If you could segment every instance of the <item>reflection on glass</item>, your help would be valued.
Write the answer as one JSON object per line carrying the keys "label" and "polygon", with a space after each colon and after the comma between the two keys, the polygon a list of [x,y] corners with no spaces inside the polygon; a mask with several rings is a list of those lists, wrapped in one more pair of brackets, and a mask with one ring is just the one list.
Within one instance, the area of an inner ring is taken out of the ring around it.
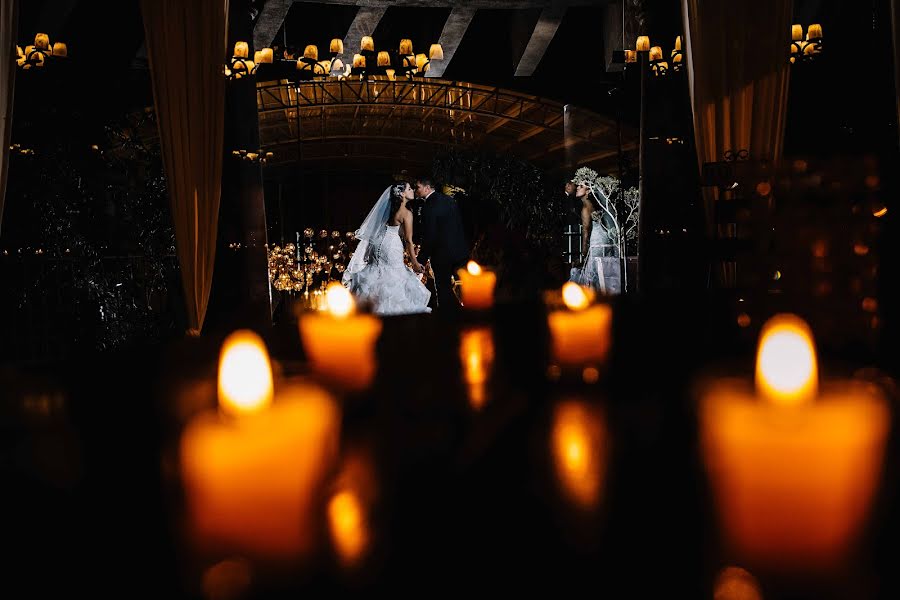
{"label": "reflection on glass", "polygon": [[368,456],[360,452],[351,452],[345,459],[334,484],[334,491],[328,502],[327,511],[328,525],[333,547],[341,564],[347,567],[358,565],[365,557],[373,542],[373,528],[369,517],[377,497],[377,488],[374,469]]}
{"label": "reflection on glass", "polygon": [[469,403],[473,409],[478,410],[483,407],[486,401],[486,385],[492,368],[494,357],[494,347],[490,327],[477,327],[461,332],[460,358],[467,387]]}
{"label": "reflection on glass", "polygon": [[552,453],[557,478],[564,494],[569,500],[581,508],[588,509],[596,507],[600,501],[607,457],[607,431],[604,417],[599,410],[582,402],[570,401],[558,404],[554,412],[551,438]]}

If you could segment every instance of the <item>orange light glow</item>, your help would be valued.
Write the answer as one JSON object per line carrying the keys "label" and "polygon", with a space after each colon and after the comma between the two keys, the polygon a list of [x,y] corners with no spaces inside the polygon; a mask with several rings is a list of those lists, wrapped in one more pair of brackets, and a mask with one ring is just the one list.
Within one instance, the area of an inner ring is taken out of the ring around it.
{"label": "orange light glow", "polygon": [[220,355],[218,381],[219,404],[224,411],[233,415],[257,412],[271,403],[273,394],[273,380],[270,360],[263,340],[251,330],[239,330],[228,336],[223,344]]}
{"label": "orange light glow", "polygon": [[351,294],[348,289],[338,282],[333,282],[327,288],[325,294],[327,309],[333,316],[343,318],[348,316],[354,312],[355,304]]}
{"label": "orange light glow", "polygon": [[482,269],[478,263],[474,261],[469,261],[467,264],[467,270],[471,276],[476,276],[481,275]]}
{"label": "orange light glow", "polygon": [[816,397],[818,386],[818,372],[815,348],[812,334],[807,324],[796,315],[782,314],[772,318],[763,326],[759,341],[756,366],[756,384],[758,392],[762,397],[775,404],[795,406],[812,401]]}
{"label": "orange light glow", "polygon": [[367,533],[364,510],[361,501],[355,493],[349,490],[345,490],[335,494],[328,503],[328,518],[330,531],[335,548],[341,559],[346,563],[356,562],[362,555],[367,545]]}
{"label": "orange light glow", "polygon": [[485,404],[486,398],[486,385],[492,366],[494,358],[494,345],[490,329],[485,326],[464,331],[461,336],[460,351],[460,358],[463,369],[464,377],[468,387],[470,405],[477,410]]}
{"label": "orange light glow", "polygon": [[724,568],[719,572],[714,585],[713,600],[762,600],[762,595],[760,587],[753,575],[741,567],[729,566]]}
{"label": "orange light glow", "polygon": [[586,509],[596,507],[600,500],[606,462],[606,428],[602,415],[592,408],[584,404],[572,401],[563,403],[557,406],[554,414],[551,438],[552,452],[558,479],[566,496],[577,505]]}
{"label": "orange light glow", "polygon": [[581,286],[573,282],[567,282],[562,289],[563,300],[567,307],[573,310],[581,310],[585,308],[589,305],[591,299],[588,290]]}

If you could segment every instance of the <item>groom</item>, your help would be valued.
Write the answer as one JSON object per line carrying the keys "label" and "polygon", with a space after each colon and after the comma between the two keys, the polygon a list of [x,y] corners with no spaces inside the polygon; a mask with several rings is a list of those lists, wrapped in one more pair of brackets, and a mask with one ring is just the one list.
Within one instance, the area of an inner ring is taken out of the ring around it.
{"label": "groom", "polygon": [[424,202],[422,221],[422,244],[417,258],[421,265],[430,259],[435,278],[435,284],[437,295],[437,308],[441,311],[453,312],[459,309],[459,304],[453,292],[451,275],[468,260],[469,251],[464,232],[462,220],[456,200],[443,194],[435,191],[433,180],[429,177],[419,177],[416,182],[416,193]]}

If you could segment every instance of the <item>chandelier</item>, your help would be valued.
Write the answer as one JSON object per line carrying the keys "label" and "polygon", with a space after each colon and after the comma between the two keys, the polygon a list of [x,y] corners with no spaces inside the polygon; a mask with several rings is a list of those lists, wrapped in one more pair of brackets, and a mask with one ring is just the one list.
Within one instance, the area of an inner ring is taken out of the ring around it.
{"label": "chandelier", "polygon": [[[328,58],[320,59],[318,46],[311,44],[306,46],[301,57],[295,60],[296,70],[301,77],[307,79],[324,79],[329,77],[343,79],[351,76],[368,77],[384,77],[392,81],[402,78],[424,77],[429,70],[432,62],[444,60],[443,48],[439,43],[431,44],[428,54],[423,53],[415,54],[411,39],[402,39],[397,50],[376,50],[372,36],[364,36],[361,41],[359,52],[353,55],[352,60],[348,62],[343,59],[344,51],[343,40],[336,38],[330,41]],[[249,44],[243,40],[235,44],[233,57],[224,70],[227,79],[238,79],[257,74],[261,65],[275,63],[272,48],[264,48],[255,52],[253,60],[249,59]],[[279,64],[291,61],[279,60]]]}
{"label": "chandelier", "polygon": [[42,33],[38,33],[35,37],[33,45],[27,45],[24,50],[20,46],[16,45],[17,61],[16,59],[17,66],[25,70],[43,67],[48,59],[54,58],[63,58],[67,57],[67,47],[65,43],[57,42],[51,45],[48,34]]}
{"label": "chandelier", "polygon": [[819,24],[810,24],[804,40],[803,27],[799,24],[793,24],[791,29],[790,62],[793,64],[798,61],[809,61],[813,59],[823,51],[823,39],[822,26]]}
{"label": "chandelier", "polygon": [[635,50],[625,50],[625,61],[626,65],[638,62],[639,53],[646,53],[649,64],[650,71],[656,76],[664,76],[672,72],[680,72],[683,67],[683,57],[681,36],[677,36],[675,40],[674,47],[670,54],[671,62],[664,60],[664,54],[661,46],[651,46],[649,36],[639,36],[636,41]]}
{"label": "chandelier", "polygon": [[306,228],[303,233],[304,243],[300,243],[300,233],[297,234],[297,244],[289,243],[283,246],[278,245],[268,249],[268,260],[269,276],[272,287],[279,291],[308,293],[312,291],[324,289],[331,281],[340,280],[352,253],[347,245],[353,240],[353,232],[348,232],[342,236],[340,232],[323,230],[317,233],[311,228]]}

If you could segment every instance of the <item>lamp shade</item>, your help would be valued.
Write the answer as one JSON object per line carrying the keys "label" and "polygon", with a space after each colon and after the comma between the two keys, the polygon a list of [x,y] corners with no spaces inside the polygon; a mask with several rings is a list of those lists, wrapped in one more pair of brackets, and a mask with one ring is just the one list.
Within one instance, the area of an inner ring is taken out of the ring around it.
{"label": "lamp shade", "polygon": [[399,46],[399,55],[406,56],[414,54],[412,41],[409,39],[402,39]]}
{"label": "lamp shade", "polygon": [[443,60],[444,56],[442,46],[438,43],[431,45],[429,55],[431,60]]}
{"label": "lamp shade", "polygon": [[425,54],[421,53],[416,55],[416,65],[418,73],[423,73],[428,71],[430,66],[429,62]]}
{"label": "lamp shade", "polygon": [[58,57],[67,57],[67,47],[65,43],[60,42],[56,42],[53,46],[53,50],[52,52],[53,56]]}
{"label": "lamp shade", "polygon": [[38,33],[35,37],[35,41],[34,45],[36,49],[43,50],[47,50],[50,48],[49,39],[48,35],[44,33]]}
{"label": "lamp shade", "polygon": [[247,58],[249,53],[249,47],[247,42],[243,41],[239,41],[235,43],[234,52],[234,56],[241,58]]}
{"label": "lamp shade", "polygon": [[318,59],[318,49],[316,45],[307,45],[304,50],[304,55],[303,53],[304,58],[311,59],[317,61]]}
{"label": "lamp shade", "polygon": [[353,58],[353,68],[365,68],[366,64],[366,59],[363,55],[359,54],[355,54]]}
{"label": "lamp shade", "polygon": [[803,37],[803,30],[801,24],[793,24],[791,29],[792,41],[802,41]]}
{"label": "lamp shade", "polygon": [[340,38],[336,38],[331,40],[330,45],[330,52],[334,54],[343,54],[343,42]]}
{"label": "lamp shade", "polygon": [[638,36],[636,43],[636,50],[640,52],[641,51],[650,51],[650,43],[649,36]]}
{"label": "lamp shade", "polygon": [[364,36],[361,41],[360,47],[361,51],[367,51],[371,52],[374,51],[374,42],[372,36]]}
{"label": "lamp shade", "polygon": [[386,67],[390,66],[391,62],[389,53],[386,51],[379,51],[377,57],[377,67]]}
{"label": "lamp shade", "polygon": [[257,63],[272,63],[274,58],[274,53],[272,48],[265,47],[261,49],[257,54],[258,56]]}
{"label": "lamp shade", "polygon": [[661,60],[663,56],[662,49],[660,46],[653,46],[649,52],[649,60]]}
{"label": "lamp shade", "polygon": [[817,40],[823,38],[822,30],[822,26],[819,24],[810,24],[807,33],[807,39],[812,40]]}

